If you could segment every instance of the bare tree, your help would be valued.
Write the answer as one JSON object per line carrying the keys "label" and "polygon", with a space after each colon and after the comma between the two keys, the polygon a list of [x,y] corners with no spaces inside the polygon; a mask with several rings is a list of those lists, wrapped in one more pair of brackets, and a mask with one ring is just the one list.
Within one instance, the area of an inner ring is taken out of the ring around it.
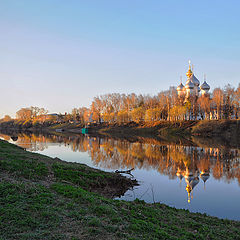
{"label": "bare tree", "polygon": [[[198,99],[198,103],[200,107],[200,111],[202,116],[202,119],[209,119],[210,109],[210,98],[209,93],[207,96],[206,94],[201,96]],[[204,112],[204,116],[203,114]]]}
{"label": "bare tree", "polygon": [[224,117],[227,119],[231,118],[232,113],[233,115],[234,110],[234,106],[233,102],[234,104],[235,91],[234,87],[233,87],[229,84],[224,87],[224,101],[223,99],[224,104],[223,113],[224,113]]}
{"label": "bare tree", "polygon": [[216,88],[215,90],[214,88],[213,95],[213,102],[215,103],[217,112],[217,119],[221,119],[222,112],[223,98],[223,92],[220,88]]}

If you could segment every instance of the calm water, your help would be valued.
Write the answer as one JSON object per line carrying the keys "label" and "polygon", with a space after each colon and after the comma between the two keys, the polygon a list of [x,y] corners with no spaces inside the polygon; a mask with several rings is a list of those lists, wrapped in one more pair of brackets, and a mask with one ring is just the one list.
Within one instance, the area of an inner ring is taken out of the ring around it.
{"label": "calm water", "polygon": [[194,139],[190,141],[166,141],[150,139],[141,139],[137,141],[119,140],[108,138],[101,138],[78,135],[67,136],[22,134],[14,134],[15,137],[1,133],[0,137],[25,148],[30,151],[38,152],[53,157],[57,157],[65,161],[83,163],[93,167],[107,171],[124,170],[134,168],[130,177],[137,179],[140,185],[131,190],[127,191],[121,199],[130,201],[136,198],[142,199],[148,202],[160,202],[178,208],[188,209],[193,212],[199,212],[218,217],[232,219],[240,220],[240,148],[230,148],[223,145],[215,145]]}

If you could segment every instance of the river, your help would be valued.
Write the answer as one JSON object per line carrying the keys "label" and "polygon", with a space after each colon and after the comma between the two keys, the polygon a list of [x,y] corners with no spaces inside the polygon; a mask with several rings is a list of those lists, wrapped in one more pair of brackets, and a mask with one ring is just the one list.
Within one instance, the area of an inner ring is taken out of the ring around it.
{"label": "river", "polygon": [[57,157],[65,161],[83,163],[89,166],[107,171],[135,169],[131,171],[132,175],[126,174],[125,175],[138,181],[140,185],[128,190],[120,199],[131,201],[137,198],[149,202],[160,202],[173,207],[187,209],[192,212],[199,212],[214,216],[236,220],[240,220],[240,149],[237,147],[230,147],[223,144],[212,144],[207,141],[193,138],[189,140],[175,139],[169,140],[145,138],[131,139],[115,139],[107,137],[95,137],[80,135],[67,135],[20,133],[0,134],[1,138],[17,145],[25,148],[29,151],[37,152],[52,157]]}

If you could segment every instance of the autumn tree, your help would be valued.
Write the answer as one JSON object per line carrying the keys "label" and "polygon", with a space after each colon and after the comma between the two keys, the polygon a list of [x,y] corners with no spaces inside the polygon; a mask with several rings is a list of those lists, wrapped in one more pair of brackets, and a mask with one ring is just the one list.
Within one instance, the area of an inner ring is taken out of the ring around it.
{"label": "autumn tree", "polygon": [[87,119],[86,115],[87,115],[89,111],[88,108],[84,107],[80,107],[82,108],[78,108],[79,121],[82,123],[85,123],[86,117]]}
{"label": "autumn tree", "polygon": [[74,121],[79,121],[79,109],[77,108],[73,108],[72,111],[72,117]]}
{"label": "autumn tree", "polygon": [[188,114],[188,120],[190,120],[191,111],[192,107],[192,104],[188,99],[185,103],[186,110],[186,114]]}
{"label": "autumn tree", "polygon": [[213,92],[213,98],[212,98],[214,103],[215,103],[216,108],[217,112],[217,119],[221,119],[222,112],[223,96],[223,91],[219,88],[215,88]]}
{"label": "autumn tree", "polygon": [[83,112],[83,117],[84,123],[85,123],[89,122],[90,118],[90,111],[91,110],[87,109]]}
{"label": "autumn tree", "polygon": [[137,107],[139,108],[134,108],[131,112],[132,120],[136,122],[139,122],[144,119],[144,111],[143,107]]}
{"label": "autumn tree", "polygon": [[[201,95],[198,99],[198,103],[200,107],[202,118],[203,119],[209,119],[210,109],[210,98],[209,94],[203,94],[205,95]],[[203,114],[204,112],[204,116]]]}
{"label": "autumn tree", "polygon": [[238,87],[234,93],[234,98],[233,102],[235,110],[235,118],[237,119],[239,118],[240,102],[240,82],[238,86]]}
{"label": "autumn tree", "polygon": [[234,111],[234,103],[233,105],[234,101],[235,89],[229,84],[224,87],[224,91],[223,108],[223,112],[224,118],[229,119],[233,113]]}
{"label": "autumn tree", "polygon": [[184,120],[185,115],[187,110],[186,106],[176,105],[177,106],[173,106],[170,111],[169,116],[170,114],[170,119],[175,121],[180,120]]}
{"label": "autumn tree", "polygon": [[20,120],[27,120],[31,119],[32,115],[32,112],[30,108],[21,108],[20,110],[16,112],[16,118]]}
{"label": "autumn tree", "polygon": [[30,108],[22,108],[18,111],[16,113],[16,118],[22,120],[29,120],[34,119],[40,116],[45,115],[46,115],[48,111],[43,108],[35,107],[31,106]]}
{"label": "autumn tree", "polygon": [[120,110],[117,115],[117,119],[119,123],[121,123],[128,122],[128,118],[129,119],[127,110]]}
{"label": "autumn tree", "polygon": [[156,121],[160,120],[161,116],[161,112],[162,113],[160,109],[158,108],[150,108],[146,110],[145,115],[145,120],[148,121]]}
{"label": "autumn tree", "polygon": [[168,114],[168,106],[167,93],[165,92],[160,92],[159,94],[158,92],[157,98],[158,102],[157,100],[157,107],[160,111],[161,113],[161,117],[159,118],[166,120],[167,120]]}
{"label": "autumn tree", "polygon": [[47,110],[43,108],[35,107],[31,106],[30,108],[31,112],[31,118],[35,118],[39,116],[44,115],[48,113],[48,110]]}
{"label": "autumn tree", "polygon": [[9,115],[5,115],[3,119],[4,122],[7,122],[12,120],[12,119]]}
{"label": "autumn tree", "polygon": [[94,120],[100,122],[101,120],[101,115],[103,108],[103,103],[99,97],[94,97],[94,101],[93,99],[91,106],[91,110],[94,116]]}
{"label": "autumn tree", "polygon": [[170,111],[172,107],[173,106],[175,105],[178,97],[177,94],[176,88],[174,87],[170,87],[168,91],[166,91],[166,95],[167,107],[168,116],[168,120],[170,120]]}

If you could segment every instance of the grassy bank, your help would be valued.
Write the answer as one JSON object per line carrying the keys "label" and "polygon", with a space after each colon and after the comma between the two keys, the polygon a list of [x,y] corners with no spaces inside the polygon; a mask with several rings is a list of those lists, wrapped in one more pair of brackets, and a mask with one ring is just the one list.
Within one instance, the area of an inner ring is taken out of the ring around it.
{"label": "grassy bank", "polygon": [[108,173],[93,169],[81,164],[65,163],[58,159],[54,159],[38,154],[28,152],[4,141],[0,141],[0,222],[0,239],[78,239],[239,239],[240,233],[240,222],[219,219],[200,214],[191,213],[185,210],[178,210],[159,203],[149,204],[138,200],[131,202],[112,200],[113,197],[121,194],[136,183],[114,173]]}

